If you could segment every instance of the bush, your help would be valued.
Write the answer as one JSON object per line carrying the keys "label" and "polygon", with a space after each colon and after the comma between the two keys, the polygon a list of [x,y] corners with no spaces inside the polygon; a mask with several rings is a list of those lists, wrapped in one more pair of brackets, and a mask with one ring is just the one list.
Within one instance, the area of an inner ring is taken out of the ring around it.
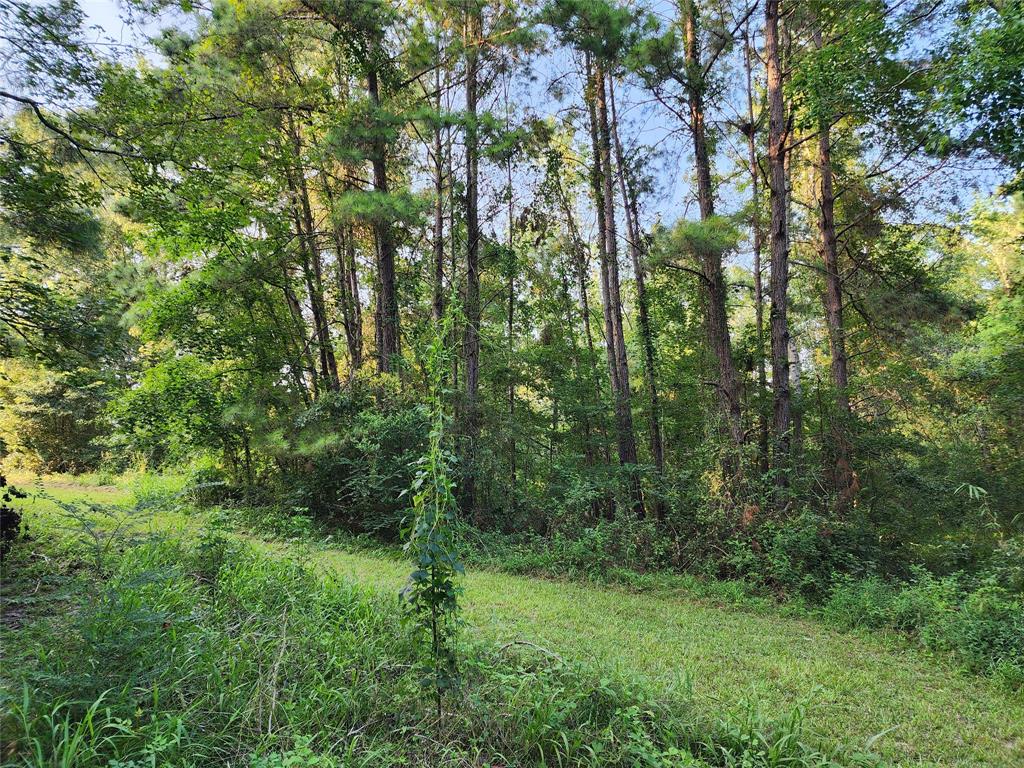
{"label": "bush", "polygon": [[305,412],[296,423],[302,434],[295,449],[295,470],[284,477],[283,504],[290,508],[305,508],[316,517],[334,520],[357,532],[369,532],[394,541],[408,512],[408,502],[401,494],[411,486],[416,461],[423,453],[429,428],[426,411],[421,407],[399,408],[387,403],[379,405],[368,392],[357,387],[350,391],[326,396]]}
{"label": "bush", "polygon": [[1024,602],[1017,596],[990,580],[974,587],[969,586],[962,575],[939,578],[922,569],[917,569],[911,583],[888,583],[877,577],[856,580],[848,578],[840,579],[820,613],[828,620],[847,628],[893,629],[909,634],[927,649],[951,653],[970,670],[994,675],[1016,689],[1024,684]]}
{"label": "bush", "polygon": [[202,506],[212,506],[230,500],[234,495],[227,474],[213,462],[202,462],[194,465],[186,474],[183,489],[184,496],[191,503]]}
{"label": "bush", "polygon": [[1013,687],[1024,687],[1024,603],[996,584],[986,584],[968,593],[956,611],[945,614],[942,621],[926,625],[922,637],[927,645],[953,652],[973,669],[993,673]]}
{"label": "bush", "polygon": [[810,511],[805,511],[784,520],[766,519],[753,530],[733,536],[727,543],[728,548],[723,575],[739,577],[755,584],[770,587],[779,597],[801,597],[818,603],[830,594],[836,574],[863,574],[875,558],[869,534],[854,522],[836,522]]}

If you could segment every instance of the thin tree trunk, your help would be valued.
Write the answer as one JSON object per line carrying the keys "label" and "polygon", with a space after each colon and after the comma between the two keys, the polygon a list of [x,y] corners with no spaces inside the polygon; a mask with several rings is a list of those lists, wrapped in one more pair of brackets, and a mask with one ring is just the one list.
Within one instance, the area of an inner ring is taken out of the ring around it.
{"label": "thin tree trunk", "polygon": [[[791,393],[795,401],[799,404],[801,400],[802,380],[802,363],[799,346],[794,335],[790,334],[788,341],[789,349],[790,370],[789,375]],[[803,412],[801,407],[793,408],[792,425],[794,466],[798,465],[802,454],[804,433],[803,424]]]}
{"label": "thin tree trunk", "polygon": [[787,134],[779,42],[780,0],[765,0],[765,27],[767,91],[769,110],[768,161],[771,217],[770,226],[770,256],[771,264],[770,287],[771,304],[770,315],[773,403],[773,467],[776,473],[776,483],[781,487],[788,487],[791,452],[791,431],[792,409],[789,376],[789,334],[787,314],[788,286],[788,213],[787,209],[786,150]]}
{"label": "thin tree trunk", "polygon": [[318,357],[320,362],[319,377],[325,383],[326,389],[336,391],[338,384],[336,363],[330,339],[323,301],[322,280],[317,278],[319,260],[315,243],[310,242],[314,239],[307,235],[309,222],[304,225],[302,215],[297,211],[294,216],[295,224],[301,243],[300,250],[303,279],[310,305],[314,329],[313,337],[316,343]]}
{"label": "thin tree trunk", "polygon": [[[439,119],[434,129],[433,141],[434,145],[434,186],[435,196],[433,241],[432,316],[435,322],[441,321],[444,313],[444,264],[445,254],[444,231],[444,175],[443,146]],[[439,117],[441,110],[441,98],[440,67],[435,78],[437,93],[437,108]]]}
{"label": "thin tree trunk", "polygon": [[363,356],[362,343],[362,323],[353,233],[349,227],[345,230],[336,227],[336,275],[339,309],[341,310],[343,327],[345,333],[350,365],[350,378],[361,368]]}
{"label": "thin tree trunk", "polygon": [[515,392],[516,380],[513,361],[514,351],[514,322],[516,287],[515,281],[517,266],[514,249],[514,237],[515,231],[512,162],[510,157],[507,162],[508,206],[508,242],[509,254],[512,261],[509,270],[508,283],[507,331],[508,381],[507,398],[508,406],[509,428],[510,501],[510,511],[514,515],[516,511],[517,453],[515,413]]}
{"label": "thin tree trunk", "polygon": [[637,459],[635,436],[632,420],[630,388],[624,336],[617,252],[617,244],[609,127],[605,88],[605,75],[601,61],[593,60],[589,79],[593,97],[589,98],[595,159],[593,181],[598,214],[601,259],[602,265],[602,290],[605,308],[606,340],[616,419],[617,446],[620,464],[628,473],[628,485],[632,509],[635,514],[642,517],[644,512],[641,490],[635,470]]}
{"label": "thin tree trunk", "polygon": [[314,325],[314,333],[320,365],[320,375],[328,390],[338,391],[339,385],[337,366],[330,334],[323,294],[322,261],[318,244],[309,191],[302,162],[302,152],[301,139],[294,123],[289,117],[286,126],[294,168],[286,170],[286,178],[291,197],[293,218],[302,256],[301,265]]}
{"label": "thin tree trunk", "polygon": [[[362,349],[361,308],[358,287],[358,276],[356,268],[354,239],[351,227],[344,227],[332,217],[332,230],[335,254],[335,283],[337,294],[337,307],[340,312],[349,360],[349,380],[353,377],[362,364]],[[334,205],[334,196],[326,169],[322,167],[320,171],[323,192],[329,209],[333,211]]]}
{"label": "thin tree trunk", "polygon": [[463,427],[467,441],[467,465],[463,485],[464,504],[467,512],[475,513],[477,508],[476,491],[476,445],[480,430],[479,396],[480,334],[481,311],[479,261],[480,231],[478,217],[479,154],[477,118],[478,86],[478,43],[481,21],[478,8],[468,10],[465,23],[466,55],[466,106],[467,122],[465,132],[466,176],[466,265],[467,275],[465,309],[466,326],[464,330],[463,349],[466,399],[464,404]]}
{"label": "thin tree trunk", "polygon": [[[375,216],[374,227],[377,254],[376,340],[378,372],[385,373],[394,371],[400,349],[399,317],[398,308],[395,263],[396,251],[391,224]],[[371,161],[373,176],[373,189],[380,196],[388,195],[388,183],[386,165],[386,148],[383,140],[375,139],[373,143]],[[379,110],[381,103],[377,72],[372,68],[367,74],[367,90],[372,109]]]}
{"label": "thin tree trunk", "polygon": [[747,94],[748,122],[745,131],[748,147],[748,158],[751,183],[751,216],[756,344],[758,392],[758,447],[760,472],[765,475],[769,469],[769,425],[764,409],[759,402],[767,391],[766,357],[764,339],[764,294],[762,260],[763,232],[761,228],[759,198],[759,187],[760,175],[757,159],[753,85],[752,78],[752,47],[745,33],[744,38],[745,53],[744,58]]}
{"label": "thin tree trunk", "polygon": [[[628,180],[622,145],[618,130],[618,123],[613,80],[609,77],[608,86],[609,102],[611,109],[611,130],[627,232],[628,246],[634,270],[637,295],[639,325],[644,356],[644,374],[648,397],[650,428],[649,432],[652,460],[659,478],[664,475],[664,452],[661,428],[660,405],[656,378],[655,355],[646,284],[644,257],[644,241],[639,229],[636,194]],[[662,522],[666,514],[666,507],[659,499],[656,503],[656,518]]]}
{"label": "thin tree trunk", "polygon": [[[456,187],[455,183],[449,183],[447,191],[448,200],[449,238],[449,281],[452,286],[456,286],[459,274],[458,267],[461,254],[457,234],[459,230],[458,223],[458,217],[459,206],[457,202]],[[451,386],[453,392],[459,391],[460,385],[460,370],[461,354],[451,354],[452,373]],[[450,172],[454,175],[453,144],[451,129],[448,127],[446,149],[447,166]],[[449,345],[454,350],[461,342],[458,318],[453,319]]]}
{"label": "thin tree trunk", "polygon": [[319,394],[318,380],[315,363],[311,353],[311,341],[306,335],[306,324],[301,305],[290,284],[291,277],[285,269],[283,289],[294,328],[299,338],[299,357],[303,360],[306,371],[309,375],[309,390],[314,401],[318,398]]}
{"label": "thin tree trunk", "polygon": [[[573,265],[580,297],[581,312],[588,353],[588,370],[594,393],[594,405],[599,408],[602,403],[601,384],[595,368],[597,355],[591,323],[591,315],[589,295],[588,262],[586,248],[576,224],[575,218],[561,183],[556,180],[557,188],[567,223],[573,257]],[[610,464],[610,457],[605,419],[601,418],[598,423],[602,437],[601,452],[605,465]]]}
{"label": "thin tree trunk", "polygon": [[[575,322],[572,309],[573,305],[567,274],[563,271],[561,275],[561,283],[563,304],[565,309],[565,319],[572,356],[574,374],[577,381],[582,381],[584,377],[579,346],[576,336]],[[595,455],[592,437],[592,428],[590,418],[585,405],[579,412],[579,424],[583,437],[583,444],[584,458],[586,466],[591,467],[595,465]],[[575,259],[570,253],[570,261],[574,263]],[[574,268],[571,262],[569,267]]]}

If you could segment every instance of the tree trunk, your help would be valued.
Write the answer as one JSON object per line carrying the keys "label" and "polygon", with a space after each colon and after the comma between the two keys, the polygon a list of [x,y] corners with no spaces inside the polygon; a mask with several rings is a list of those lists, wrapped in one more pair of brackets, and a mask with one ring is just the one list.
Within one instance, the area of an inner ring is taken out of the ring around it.
{"label": "tree trunk", "polygon": [[[824,121],[819,128],[818,142],[819,210],[818,226],[820,251],[825,274],[824,312],[828,334],[831,363],[830,368],[835,394],[836,407],[832,425],[833,466],[825,468],[836,495],[838,508],[841,512],[850,501],[849,490],[852,484],[851,449],[848,429],[851,416],[848,389],[849,385],[848,364],[843,318],[843,293],[835,226],[834,209],[835,200],[829,125]],[[820,32],[816,34],[817,44],[821,45]]]}
{"label": "tree trunk", "polygon": [[792,413],[792,443],[793,465],[795,469],[799,465],[803,450],[804,429],[803,424],[803,412],[801,404],[802,384],[802,361],[799,346],[795,336],[791,333],[788,340],[789,350],[788,354],[790,363],[789,376],[791,395],[797,404]]}
{"label": "tree trunk", "polygon": [[[620,188],[627,230],[628,245],[634,270],[637,295],[639,328],[644,355],[644,375],[648,395],[650,430],[650,443],[652,459],[659,478],[664,475],[664,450],[661,429],[660,402],[657,388],[654,346],[646,284],[643,237],[639,230],[637,196],[629,181],[625,166],[623,149],[618,130],[618,119],[612,78],[609,76],[608,87],[609,101],[611,109],[611,128]],[[657,520],[663,521],[666,514],[665,504],[658,500],[655,509]]]}
{"label": "tree trunk", "polygon": [[744,60],[746,80],[748,115],[748,122],[744,132],[747,139],[749,168],[751,183],[751,217],[754,295],[758,391],[758,442],[759,468],[763,476],[769,469],[769,423],[760,402],[767,390],[766,358],[764,340],[764,292],[762,268],[762,256],[763,236],[761,228],[759,201],[759,185],[760,177],[756,149],[756,138],[752,74],[752,48],[745,34],[744,38],[745,50]]}
{"label": "tree trunk", "polygon": [[294,168],[285,172],[291,196],[293,216],[300,249],[302,271],[313,318],[314,332],[320,364],[320,376],[329,391],[337,391],[339,387],[337,365],[330,334],[323,293],[322,260],[317,238],[309,191],[302,160],[301,140],[297,128],[289,117],[287,128]]}
{"label": "tree trunk", "polygon": [[285,269],[283,289],[291,318],[293,327],[298,335],[299,349],[299,358],[303,363],[305,370],[309,375],[308,389],[311,394],[311,399],[315,401],[319,394],[318,380],[315,363],[311,354],[311,341],[306,334],[306,324],[301,305],[291,286],[291,277]]}
{"label": "tree trunk", "polygon": [[768,159],[768,181],[770,192],[770,260],[771,264],[770,287],[770,323],[773,398],[773,466],[778,487],[788,487],[791,452],[791,431],[792,409],[789,376],[789,335],[787,315],[788,285],[788,224],[786,172],[787,134],[779,43],[780,0],[765,0],[765,26],[767,93],[769,110]]}
{"label": "tree trunk", "polygon": [[466,286],[465,313],[466,325],[464,330],[463,349],[466,395],[463,418],[463,427],[467,443],[466,466],[463,488],[464,504],[468,513],[477,512],[475,465],[476,445],[480,430],[479,397],[480,333],[481,314],[479,260],[480,231],[478,217],[479,152],[477,118],[478,84],[478,41],[480,34],[480,11],[472,8],[467,14],[465,23],[466,61],[466,114],[465,143],[466,165]]}
{"label": "tree trunk", "polygon": [[508,376],[507,398],[509,423],[508,432],[509,445],[510,495],[509,502],[512,515],[516,514],[517,449],[515,415],[515,392],[516,380],[514,368],[514,328],[517,262],[515,258],[514,243],[515,227],[512,163],[511,157],[507,160],[508,218],[508,245],[511,262],[508,275],[507,336]]}
{"label": "tree trunk", "polygon": [[589,103],[594,160],[593,186],[598,215],[603,294],[607,337],[606,342],[616,418],[617,445],[620,464],[628,474],[628,486],[632,510],[637,516],[643,516],[644,512],[639,480],[636,474],[637,455],[631,410],[629,378],[624,336],[617,252],[617,243],[610,143],[610,132],[605,90],[605,77],[601,61],[594,60],[589,79],[592,96]]}
{"label": "tree trunk", "polygon": [[[726,474],[737,478],[741,472],[739,449],[744,440],[739,377],[733,361],[727,311],[727,289],[722,268],[722,258],[720,253],[710,251],[701,255],[702,286],[705,294],[705,323],[710,345],[715,356],[718,370],[717,392],[720,409],[732,444],[733,455],[725,462]],[[706,120],[704,100],[704,85],[698,74],[702,68],[698,52],[697,11],[694,2],[688,0],[685,14],[685,41],[684,54],[690,76],[688,81],[687,94],[697,182],[697,197],[702,222],[714,217],[714,197],[706,132]]]}
{"label": "tree trunk", "polygon": [[[353,233],[350,226],[343,227],[332,217],[332,230],[335,254],[335,285],[337,293],[337,308],[340,313],[349,360],[349,375],[350,381],[362,364],[362,343],[361,310]],[[322,187],[329,209],[334,210],[334,197],[329,177],[325,168],[320,168]]]}
{"label": "tree trunk", "polygon": [[[595,368],[597,356],[591,323],[591,313],[589,299],[588,263],[586,247],[578,230],[574,215],[560,181],[556,180],[558,193],[565,216],[569,232],[571,249],[573,257],[573,267],[577,282],[577,289],[580,295],[581,314],[588,353],[588,370],[594,393],[594,406],[599,407],[602,402],[601,385]],[[605,466],[610,463],[610,457],[605,419],[601,418],[598,423],[602,439],[600,447]]]}
{"label": "tree trunk", "polygon": [[[432,317],[435,322],[440,322],[444,314],[444,261],[445,257],[444,230],[444,175],[443,148],[440,121],[434,128],[433,142],[434,146],[434,182],[435,200],[434,209],[432,299]],[[441,110],[441,97],[440,78],[439,73],[436,78],[438,116]]]}
{"label": "tree trunk", "polygon": [[[448,213],[449,281],[452,286],[457,285],[459,278],[459,264],[462,256],[459,240],[456,234],[459,230],[458,214],[460,209],[455,183],[450,183],[447,190],[448,204]],[[452,392],[458,392],[460,387],[460,366],[462,355],[452,353],[451,358],[451,388]],[[461,344],[461,331],[458,317],[453,318],[451,333],[448,343],[453,351]],[[453,142],[449,128],[448,142],[446,148],[446,155],[447,167],[454,177]]]}
{"label": "tree trunk", "polygon": [[[579,345],[577,340],[573,306],[568,275],[564,270],[561,274],[561,284],[563,304],[565,309],[565,320],[571,350],[574,376],[577,381],[582,381],[584,378]],[[578,409],[578,422],[583,438],[583,446],[585,465],[592,468],[595,464],[595,455],[592,437],[592,429],[589,415],[585,406]],[[576,261],[570,253],[570,262]]]}
{"label": "tree trunk", "polygon": [[350,376],[354,375],[362,365],[363,357],[362,330],[362,322],[354,239],[351,228],[348,228],[343,235],[339,233],[337,260],[337,283],[350,364]]}
{"label": "tree trunk", "polygon": [[[376,340],[378,373],[394,372],[400,348],[399,321],[395,264],[396,251],[391,224],[375,216],[374,227],[377,255]],[[374,139],[371,160],[373,176],[373,190],[383,197],[388,194],[388,183],[386,167],[386,147],[382,140]],[[377,72],[372,68],[367,74],[367,89],[372,108],[378,111],[381,105]]]}

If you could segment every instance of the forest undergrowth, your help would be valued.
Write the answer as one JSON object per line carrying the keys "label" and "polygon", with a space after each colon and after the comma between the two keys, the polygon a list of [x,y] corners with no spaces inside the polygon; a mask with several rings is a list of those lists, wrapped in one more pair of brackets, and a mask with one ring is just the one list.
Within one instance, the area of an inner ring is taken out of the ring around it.
{"label": "forest undergrowth", "polygon": [[827,752],[814,748],[804,729],[802,707],[775,721],[762,718],[752,704],[745,717],[721,719],[693,707],[684,681],[676,691],[656,694],[622,672],[591,668],[526,642],[496,645],[466,640],[459,652],[465,681],[436,714],[419,681],[417,655],[395,601],[324,570],[302,564],[294,554],[271,554],[208,527],[195,539],[109,528],[98,537],[86,522],[97,507],[60,503],[72,516],[40,524],[50,534],[65,531],[42,549],[22,540],[10,556],[4,582],[4,711],[2,737],[4,765],[103,767],[233,765],[272,768],[280,766],[433,765],[869,766],[881,764],[865,752]]}
{"label": "forest undergrowth", "polygon": [[[184,502],[173,480],[136,479],[134,492],[51,481],[26,502],[31,538],[16,545],[4,579],[5,755],[12,765],[332,765],[394,764],[431,765],[1010,765],[1024,730],[1024,710],[1012,695],[957,679],[956,661],[943,652],[916,663],[902,641],[875,639],[862,629],[844,639],[815,620],[771,618],[772,606],[729,586],[671,574],[636,574],[633,584],[574,586],[568,580],[538,581],[471,565],[466,590],[467,627],[458,637],[463,684],[437,717],[395,595],[410,568],[389,548],[324,536],[307,522],[273,530],[250,509],[215,507],[202,511]],[[609,621],[637,627],[627,641],[594,630]],[[771,677],[781,673],[781,686],[801,691],[795,699],[771,691]],[[927,692],[935,704],[906,711],[907,702]],[[678,665],[672,678],[655,652],[659,636],[663,654]],[[763,669],[748,668],[754,645],[764,648]],[[868,660],[848,678],[826,664],[856,667],[865,652]],[[743,659],[737,679],[727,680],[728,658]],[[757,633],[763,639],[748,648],[729,645]],[[941,723],[952,707],[962,707],[954,727]],[[614,646],[626,644],[632,656],[616,658]],[[859,698],[863,713],[841,714]],[[681,647],[666,639],[666,630],[684,638]],[[907,688],[906,699],[890,699],[898,686]],[[791,647],[814,638],[813,651]]]}

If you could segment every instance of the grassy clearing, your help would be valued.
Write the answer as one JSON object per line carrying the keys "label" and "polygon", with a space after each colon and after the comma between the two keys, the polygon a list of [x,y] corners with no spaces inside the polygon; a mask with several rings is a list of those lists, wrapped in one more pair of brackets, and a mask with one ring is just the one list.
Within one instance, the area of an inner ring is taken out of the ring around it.
{"label": "grassy clearing", "polygon": [[[339,768],[350,766],[648,766],[652,768],[875,768],[879,762],[872,756],[826,752],[805,742],[800,711],[774,723],[753,712],[723,720],[696,711],[685,687],[657,695],[628,676],[522,647],[463,639],[460,693],[437,703],[421,684],[425,661],[390,596],[360,586],[329,568],[314,569],[302,553],[278,553],[207,527],[198,535],[78,537],[64,534],[63,518],[52,510],[35,515],[39,539],[17,544],[6,567],[4,606],[19,606],[20,615],[0,628],[9,676],[0,690],[0,740],[6,765],[90,768],[196,768],[208,766],[263,768]],[[109,532],[116,517],[94,509]]]}
{"label": "grassy clearing", "polygon": [[[477,571],[466,578],[464,602],[472,640],[493,646],[521,640],[538,645],[570,662],[615,669],[657,698],[676,688],[687,677],[693,689],[692,703],[697,712],[717,715],[739,713],[753,700],[765,715],[777,717],[805,703],[807,728],[829,745],[862,746],[873,739],[872,749],[893,765],[991,766],[1000,768],[1024,765],[1024,702],[988,681],[951,671],[940,659],[929,659],[895,638],[833,631],[813,622],[726,609],[693,602],[683,593],[635,594],[616,589],[566,583]],[[408,572],[407,564],[384,554],[355,553],[318,546],[302,556],[387,595],[396,593]],[[162,511],[149,518],[147,525],[197,531],[201,521]],[[118,490],[55,488],[54,494],[70,498],[80,493],[93,500],[118,501]],[[25,508],[45,516],[45,503],[28,501]]]}
{"label": "grassy clearing", "polygon": [[[478,634],[503,643],[520,637],[570,657],[607,665],[643,676],[652,686],[669,687],[682,675],[690,675],[697,704],[714,712],[737,711],[745,701],[756,700],[766,714],[779,714],[806,703],[808,727],[836,744],[862,745],[881,732],[873,747],[886,759],[901,765],[1024,766],[1024,703],[988,681],[949,670],[909,648],[897,638],[884,639],[828,630],[817,623],[699,605],[680,597],[629,593],[619,590],[481,572],[469,574],[465,582],[467,618]],[[391,591],[399,588],[407,568],[402,562],[337,551],[320,551],[317,556],[351,578]]]}

